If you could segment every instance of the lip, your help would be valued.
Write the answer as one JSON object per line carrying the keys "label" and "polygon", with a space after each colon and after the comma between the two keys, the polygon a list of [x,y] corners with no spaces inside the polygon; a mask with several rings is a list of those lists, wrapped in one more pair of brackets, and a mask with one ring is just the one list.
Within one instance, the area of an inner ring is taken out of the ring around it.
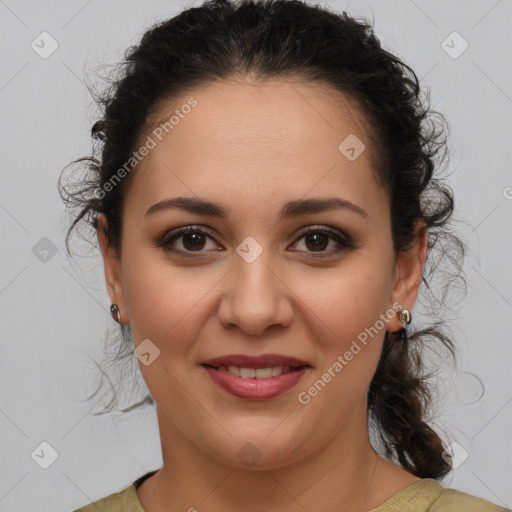
{"label": "lip", "polygon": [[[254,356],[243,354],[228,354],[203,361],[201,365],[206,371],[214,383],[237,398],[259,400],[268,399],[279,395],[294,387],[308,370],[313,367],[305,361],[294,357],[277,354],[265,354]],[[221,366],[233,366],[257,369],[278,366],[289,366],[290,371],[279,376],[263,379],[242,378],[225,371],[219,370]]]}
{"label": "lip", "polygon": [[263,400],[275,397],[289,390],[295,386],[307,371],[312,368],[308,365],[292,370],[279,376],[263,379],[249,379],[238,377],[228,372],[219,370],[213,367],[214,366],[201,365],[209,375],[213,382],[226,391],[238,398],[244,399]]}
{"label": "lip", "polygon": [[311,366],[305,361],[293,357],[276,354],[264,354],[257,356],[251,356],[243,354],[232,354],[228,355],[225,355],[203,361],[201,364],[215,367],[226,366],[234,366],[246,368],[265,368],[275,366],[288,366],[292,367]]}

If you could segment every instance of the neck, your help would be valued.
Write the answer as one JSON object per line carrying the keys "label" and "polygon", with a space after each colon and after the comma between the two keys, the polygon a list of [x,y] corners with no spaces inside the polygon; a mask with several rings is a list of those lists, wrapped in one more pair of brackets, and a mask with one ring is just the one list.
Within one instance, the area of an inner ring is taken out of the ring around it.
{"label": "neck", "polygon": [[[375,507],[405,485],[418,479],[407,473],[406,481],[405,472],[379,456],[371,445],[368,435],[366,404],[361,404],[361,410],[327,443],[314,452],[293,463],[267,470],[241,469],[223,462],[194,445],[184,433],[174,427],[164,412],[157,408],[164,464],[161,470],[142,484],[136,492],[143,507],[150,512],[157,512],[165,510],[198,510],[202,512],[213,512],[219,510],[253,512],[280,508],[280,512],[296,512],[300,510],[314,510],[319,512],[338,509],[348,512],[360,512]],[[390,475],[394,470],[393,479],[400,471],[402,480],[398,486],[396,479],[385,489],[382,482],[391,482]]]}

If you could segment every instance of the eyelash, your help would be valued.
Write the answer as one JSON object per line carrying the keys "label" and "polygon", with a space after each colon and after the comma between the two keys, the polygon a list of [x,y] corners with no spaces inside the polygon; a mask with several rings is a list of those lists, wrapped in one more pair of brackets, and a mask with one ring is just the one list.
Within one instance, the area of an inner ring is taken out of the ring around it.
{"label": "eyelash", "polygon": [[[318,252],[310,251],[315,256],[308,256],[309,259],[325,258],[340,253],[340,252],[356,248],[356,245],[348,238],[342,235],[337,231],[326,227],[314,226],[310,226],[299,234],[294,243],[295,243],[309,234],[314,233],[321,233],[329,236],[330,239],[336,241],[343,248],[334,249],[322,256],[322,251]],[[190,233],[200,233],[205,235],[217,243],[214,237],[209,233],[196,226],[186,226],[165,234],[160,240],[157,245],[165,251],[170,252],[177,253],[185,257],[194,258],[200,257],[205,251],[184,251],[180,249],[172,248],[170,244],[178,239],[185,234]],[[297,253],[302,251],[293,251]]]}

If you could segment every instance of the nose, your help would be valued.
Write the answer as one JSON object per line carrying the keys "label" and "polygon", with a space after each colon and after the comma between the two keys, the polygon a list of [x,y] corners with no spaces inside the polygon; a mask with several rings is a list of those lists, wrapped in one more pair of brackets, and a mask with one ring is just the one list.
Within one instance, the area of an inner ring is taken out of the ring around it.
{"label": "nose", "polygon": [[283,266],[278,264],[272,256],[271,251],[264,249],[254,260],[245,257],[244,253],[234,255],[232,269],[221,283],[223,287],[221,301],[218,311],[218,319],[225,329],[235,326],[248,334],[261,336],[268,328],[279,326],[286,327],[291,323],[293,317],[292,292],[290,286],[286,284],[287,279],[286,272]]}

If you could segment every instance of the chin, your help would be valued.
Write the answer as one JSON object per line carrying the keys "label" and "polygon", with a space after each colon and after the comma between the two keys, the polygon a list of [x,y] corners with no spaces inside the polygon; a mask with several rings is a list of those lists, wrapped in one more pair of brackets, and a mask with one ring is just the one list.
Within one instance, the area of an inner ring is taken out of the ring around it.
{"label": "chin", "polygon": [[232,437],[215,446],[218,448],[225,443],[228,443],[224,450],[220,450],[214,455],[226,465],[240,469],[255,471],[264,471],[280,469],[299,460],[307,455],[304,451],[304,441],[296,436],[282,432],[278,436],[276,432],[269,437],[267,433],[267,428],[260,430],[259,435],[251,435]]}

